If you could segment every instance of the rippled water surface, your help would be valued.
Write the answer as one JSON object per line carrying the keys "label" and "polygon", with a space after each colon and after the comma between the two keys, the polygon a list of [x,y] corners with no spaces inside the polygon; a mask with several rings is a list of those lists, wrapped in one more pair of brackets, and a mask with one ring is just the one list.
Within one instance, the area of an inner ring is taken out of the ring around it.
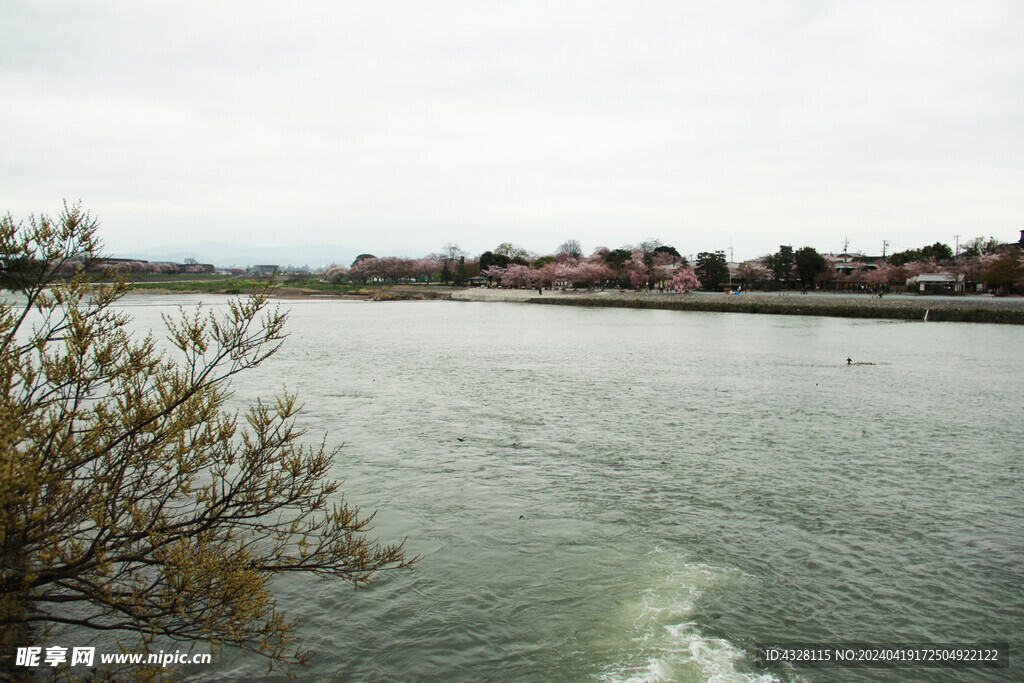
{"label": "rippled water surface", "polygon": [[[759,669],[752,658],[756,642],[1009,642],[1018,658],[1024,641],[1024,523],[1022,327],[445,302],[370,303],[289,301],[291,337],[276,358],[234,383],[238,400],[248,402],[288,385],[307,404],[302,419],[314,443],[326,431],[329,445],[345,444],[334,468],[350,503],[378,511],[374,534],[423,557],[414,571],[389,574],[365,592],[313,579],[283,579],[276,587],[289,614],[301,617],[301,643],[317,654],[304,676],[360,680],[559,680],[654,681],[845,680],[1021,680],[1024,667],[1014,658],[1011,670]],[[127,303],[141,326],[156,324],[170,299],[139,297]],[[216,668],[226,677],[263,672],[260,661],[226,652]]]}

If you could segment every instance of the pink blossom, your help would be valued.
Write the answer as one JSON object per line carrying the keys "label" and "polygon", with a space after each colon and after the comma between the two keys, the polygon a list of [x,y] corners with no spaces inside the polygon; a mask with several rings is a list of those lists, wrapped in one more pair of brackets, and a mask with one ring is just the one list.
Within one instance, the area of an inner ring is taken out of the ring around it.
{"label": "pink blossom", "polygon": [[535,271],[527,266],[516,264],[512,264],[507,268],[505,273],[502,278],[502,285],[514,287],[523,287],[532,286],[535,281]]}
{"label": "pink blossom", "polygon": [[647,285],[649,279],[646,272],[639,272],[635,270],[629,270],[629,277],[631,285],[635,289],[639,289]]}
{"label": "pink blossom", "polygon": [[678,270],[668,285],[673,289],[680,291],[687,291],[691,289],[696,289],[700,287],[701,283],[692,268],[687,267]]}

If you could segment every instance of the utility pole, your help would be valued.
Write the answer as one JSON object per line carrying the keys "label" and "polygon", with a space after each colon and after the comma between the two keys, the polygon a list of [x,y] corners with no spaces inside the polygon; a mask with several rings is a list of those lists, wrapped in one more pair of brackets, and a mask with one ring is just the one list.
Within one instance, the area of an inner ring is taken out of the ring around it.
{"label": "utility pole", "polygon": [[955,258],[957,258],[958,260],[959,250],[959,234],[955,235]]}
{"label": "utility pole", "polygon": [[886,252],[888,244],[888,240],[883,240],[883,255],[882,253],[883,262],[887,262],[886,259]]}
{"label": "utility pole", "polygon": [[729,270],[729,285],[730,291],[732,288],[732,264],[734,260],[733,251],[733,246],[732,239],[730,236],[730,245],[729,249],[730,255],[729,262],[727,266]]}

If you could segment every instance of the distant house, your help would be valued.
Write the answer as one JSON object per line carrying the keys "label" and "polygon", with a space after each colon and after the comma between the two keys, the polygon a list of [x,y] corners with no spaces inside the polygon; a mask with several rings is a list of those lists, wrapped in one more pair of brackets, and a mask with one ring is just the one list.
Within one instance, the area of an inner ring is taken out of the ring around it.
{"label": "distant house", "polygon": [[834,270],[840,275],[850,275],[857,271],[875,271],[884,260],[882,256],[870,256],[859,253],[848,253],[844,252],[839,254],[827,254],[828,258],[832,260]]}
{"label": "distant house", "polygon": [[279,265],[270,265],[264,264],[262,265],[254,265],[250,267],[249,274],[260,277],[265,277],[270,276],[279,270]]}
{"label": "distant house", "polygon": [[920,293],[939,293],[960,292],[964,291],[965,276],[963,274],[945,273],[927,273],[907,279],[907,285],[908,289],[917,288]]}
{"label": "distant house", "polygon": [[859,269],[860,265],[854,262],[855,258],[862,255],[844,252],[839,254],[831,253],[827,254],[827,258],[831,261],[834,269],[839,275],[848,275]]}

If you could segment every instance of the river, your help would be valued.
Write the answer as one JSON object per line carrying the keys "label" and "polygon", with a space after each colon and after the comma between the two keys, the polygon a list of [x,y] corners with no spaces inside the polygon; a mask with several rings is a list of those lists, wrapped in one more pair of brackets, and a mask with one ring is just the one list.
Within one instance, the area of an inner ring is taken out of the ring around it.
{"label": "river", "polygon": [[[299,617],[299,642],[316,655],[301,677],[349,680],[544,681],[791,681],[1020,680],[1024,670],[1017,658],[1008,669],[758,668],[754,645],[773,642],[967,643],[1008,641],[1018,658],[1024,641],[1024,488],[1022,328],[1007,326],[448,302],[288,301],[290,338],[276,357],[233,383],[239,406],[287,385],[306,404],[301,420],[311,443],[345,444],[333,468],[348,502],[377,512],[374,535],[387,542],[405,539],[407,551],[422,558],[413,571],[389,573],[365,591],[311,578],[280,580],[275,587],[286,613]],[[124,302],[142,328],[159,325],[159,313],[192,298],[139,296]],[[252,656],[225,651],[213,668],[223,678],[262,674],[265,665]]]}

